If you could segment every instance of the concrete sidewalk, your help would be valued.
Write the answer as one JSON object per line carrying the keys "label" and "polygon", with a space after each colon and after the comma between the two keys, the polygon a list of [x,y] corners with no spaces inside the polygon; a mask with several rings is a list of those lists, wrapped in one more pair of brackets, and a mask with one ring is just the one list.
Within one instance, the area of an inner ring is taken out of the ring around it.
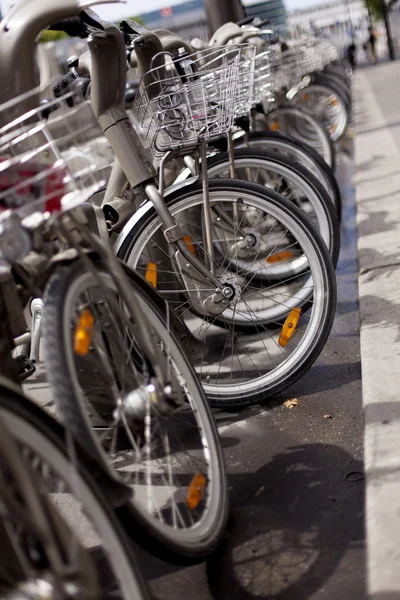
{"label": "concrete sidewalk", "polygon": [[358,217],[359,286],[361,333],[361,353],[363,396],[365,415],[365,466],[367,478],[366,515],[368,554],[368,579],[369,597],[375,600],[394,600],[400,598],[400,61],[360,70],[354,76],[354,118],[356,130],[355,152],[356,170],[355,182]]}

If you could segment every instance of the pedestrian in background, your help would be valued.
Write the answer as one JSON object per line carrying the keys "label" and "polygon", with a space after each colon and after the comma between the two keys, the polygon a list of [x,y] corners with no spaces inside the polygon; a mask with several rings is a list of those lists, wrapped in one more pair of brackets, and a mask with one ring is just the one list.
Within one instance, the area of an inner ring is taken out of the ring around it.
{"label": "pedestrian in background", "polygon": [[356,52],[356,47],[355,40],[353,37],[350,45],[348,46],[346,54],[347,54],[347,58],[353,70],[355,68],[356,62],[355,58]]}
{"label": "pedestrian in background", "polygon": [[377,63],[376,46],[376,35],[372,27],[369,27],[368,32],[369,30],[369,45],[370,57],[373,65]]}

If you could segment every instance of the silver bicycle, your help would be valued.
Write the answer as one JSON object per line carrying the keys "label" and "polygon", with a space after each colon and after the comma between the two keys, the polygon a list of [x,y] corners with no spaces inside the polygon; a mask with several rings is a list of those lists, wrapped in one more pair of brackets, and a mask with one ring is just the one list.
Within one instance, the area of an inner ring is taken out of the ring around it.
{"label": "silver bicycle", "polygon": [[[216,428],[202,389],[179,340],[188,331],[147,283],[118,262],[109,244],[102,241],[92,220],[93,208],[85,203],[107,181],[108,169],[100,153],[87,154],[87,144],[102,144],[102,132],[90,106],[77,91],[68,92],[60,98],[41,103],[42,90],[35,88],[0,106],[0,157],[1,251],[4,259],[32,274],[31,284],[45,299],[44,339],[46,348],[48,374],[62,418],[99,466],[119,487],[124,510],[120,515],[127,530],[151,551],[171,559],[201,559],[212,551],[221,540],[226,526],[228,506],[225,466]],[[0,25],[0,45],[12,50],[9,35],[26,39],[19,14],[24,13],[24,28],[28,23],[35,35],[57,11],[46,2],[17,5]],[[103,24],[90,13],[81,13],[83,25],[93,32],[93,67],[100,69],[106,44],[111,60],[119,65],[124,42],[118,30]],[[121,120],[112,98],[103,98],[108,86],[96,89],[92,79],[92,103],[105,130],[113,118],[118,129],[111,135],[126,137],[126,142],[137,149],[137,142],[127,119]],[[17,55],[12,62],[13,73],[21,72],[12,85],[23,82],[24,56]],[[81,12],[80,5],[72,1],[61,9],[74,15]],[[148,178],[152,170],[147,160],[137,167]],[[2,63],[4,73],[12,69]],[[23,331],[13,331],[15,338]]]}

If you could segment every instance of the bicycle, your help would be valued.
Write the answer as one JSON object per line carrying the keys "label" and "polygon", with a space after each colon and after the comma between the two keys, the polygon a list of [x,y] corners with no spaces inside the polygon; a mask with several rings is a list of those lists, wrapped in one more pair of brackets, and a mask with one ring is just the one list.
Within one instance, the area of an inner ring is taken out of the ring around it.
{"label": "bicycle", "polygon": [[[246,318],[242,311],[227,311],[224,318],[218,320],[218,314],[222,314],[232,302],[237,302],[238,285],[234,285],[234,274],[228,273],[232,283],[225,280],[222,287],[210,287],[219,279],[210,274],[207,255],[199,259],[186,243],[185,236],[180,228],[176,228],[176,220],[166,214],[160,194],[152,184],[144,186],[144,193],[136,185],[141,178],[149,182],[152,175],[147,162],[145,167],[129,160],[126,152],[127,148],[138,156],[138,141],[126,140],[127,144],[124,148],[116,137],[117,129],[109,127],[106,133],[110,140],[119,161],[114,166],[105,195],[114,199],[116,192],[116,183],[121,186],[118,202],[126,207],[128,213],[133,212],[135,199],[139,202],[147,195],[155,206],[160,213],[168,234],[170,229],[178,234],[176,239],[170,238],[170,248],[176,247],[188,265],[194,265],[196,270],[184,274],[186,279],[181,280],[182,274],[174,259],[173,274],[178,276],[178,283],[184,281],[183,294],[187,294],[191,308],[190,315],[197,314],[205,325],[213,320],[222,329],[217,332],[228,332],[228,336],[232,335],[230,324],[233,314],[233,329],[237,324],[242,328],[251,328],[262,335],[273,344],[274,352],[278,351],[278,356],[272,361],[265,344],[260,337],[261,349],[269,360],[263,374],[259,372],[251,361],[248,348],[236,346],[233,350],[225,335],[223,343],[223,355],[228,346],[230,354],[229,364],[238,364],[239,371],[230,385],[221,384],[217,381],[221,372],[221,367],[212,375],[203,371],[203,384],[213,403],[220,403],[242,404],[256,401],[267,392],[274,393],[292,382],[309,368],[322,348],[331,326],[335,301],[335,282],[323,243],[319,252],[321,243],[317,235],[304,218],[298,215],[294,207],[264,188],[239,182],[218,182],[207,184],[207,178],[203,178],[203,186],[186,186],[181,192],[184,203],[192,196],[198,207],[202,206],[202,198],[198,195],[201,190],[209,191],[212,204],[222,189],[227,203],[221,207],[225,214],[236,214],[236,209],[232,204],[232,199],[243,198],[246,189],[245,201],[240,211],[248,212],[250,202],[255,227],[257,224],[257,216],[270,214],[270,229],[275,231],[275,243],[270,236],[268,243],[273,244],[268,251],[267,245],[262,249],[264,258],[260,258],[259,264],[262,268],[258,267],[256,262],[260,255],[260,249],[253,245],[254,236],[250,235],[244,238],[243,234],[233,231],[240,248],[244,239],[251,261],[246,263],[246,268],[254,269],[249,280],[242,280],[242,286],[255,296],[260,293],[258,286],[248,287],[256,273],[261,279],[282,273],[282,266],[287,261],[287,273],[297,269],[294,279],[287,278],[292,291],[284,291],[285,282],[281,280],[280,287],[272,293],[275,297],[268,301],[271,305],[255,311],[251,309],[250,318]],[[125,89],[124,85],[114,85],[113,99],[120,115],[125,114],[123,104]],[[309,315],[303,315],[308,307],[313,305],[313,285],[322,286],[325,291],[318,295],[318,308]],[[157,51],[154,39],[149,32],[145,32],[146,39],[141,38],[140,47],[144,54],[146,41],[150,42],[152,54],[146,56],[149,63]],[[154,273],[154,261],[147,260],[140,270],[150,282],[158,278]],[[102,76],[101,69],[92,65],[92,90],[101,88]],[[122,60],[123,45],[118,41],[120,54],[120,71],[113,69],[118,76],[120,84],[124,84],[124,78],[125,52]],[[76,385],[70,387],[71,403],[76,396]],[[281,333],[292,328],[291,335],[285,340]],[[208,335],[206,340],[208,347],[216,345]],[[129,188],[124,171],[129,174],[129,181],[136,184]],[[110,28],[110,36],[120,36],[116,29]],[[210,107],[206,105],[202,108],[204,114],[209,116]],[[56,322],[64,322],[64,313],[60,312]],[[269,332],[268,325],[279,328],[273,334]],[[200,362],[204,360],[204,352],[198,361],[198,371],[202,370]],[[68,365],[69,380],[76,381],[70,373],[72,365]],[[293,237],[290,243],[285,235],[286,230]],[[57,347],[57,354],[63,357],[63,348]],[[129,23],[123,25],[125,34],[130,27]],[[98,83],[93,78],[94,72],[100,77]],[[298,343],[294,344],[293,333],[296,333]],[[301,276],[300,284],[298,288],[295,280]],[[237,49],[231,48],[229,52],[233,51],[236,59]],[[285,254],[288,243],[292,250]],[[275,304],[280,309],[274,311],[271,307]],[[311,280],[308,275],[312,272],[316,274]],[[97,112],[98,106],[92,100],[92,104]],[[119,126],[128,124],[121,119]],[[298,243],[299,235],[304,242]],[[193,133],[200,121],[194,125]],[[63,363],[62,357],[56,364]],[[236,245],[230,247],[236,252]],[[129,137],[125,129],[124,136]],[[244,355],[245,362],[240,362]],[[145,73],[147,67],[144,59]],[[280,239],[279,249],[277,243]],[[204,295],[200,295],[203,289]],[[284,301],[292,297],[288,302]]]}
{"label": "bicycle", "polygon": [[[215,548],[224,534],[228,510],[227,487],[224,462],[215,425],[200,385],[172,327],[178,320],[159,299],[155,291],[116,260],[109,245],[100,240],[91,205],[82,205],[107,179],[107,167],[87,156],[84,161],[77,161],[67,152],[72,144],[81,154],[87,140],[101,139],[102,135],[91,109],[76,89],[57,99],[39,105],[40,90],[35,89],[6,103],[0,108],[1,124],[0,172],[2,176],[0,201],[10,212],[3,212],[2,252],[11,264],[20,263],[30,271],[24,259],[30,250],[46,258],[31,285],[40,287],[45,303],[44,337],[49,377],[54,380],[57,400],[63,419],[77,438],[83,440],[90,455],[107,474],[129,492],[124,499],[125,524],[131,534],[152,552],[161,554],[171,560],[200,560]],[[87,410],[87,400],[76,387],[79,369],[71,375],[72,360],[89,365],[93,359],[102,367],[103,391],[107,390],[106,418],[100,431],[91,427]],[[66,297],[79,289],[84,296],[84,305],[72,306],[78,310],[72,332],[65,313],[58,318],[57,311],[64,310]],[[15,32],[13,24],[21,9],[29,22],[25,6],[18,4],[7,16],[7,25],[1,24],[0,45],[7,32]],[[86,26],[102,33],[103,27],[91,13],[82,13]],[[53,8],[43,2],[41,18],[45,21]],[[110,35],[112,50],[119,39],[118,34]],[[77,13],[77,6],[71,0],[69,10]],[[57,281],[66,293],[60,299]],[[92,81],[92,105],[97,101]],[[32,29],[38,26],[38,21],[31,18]],[[189,440],[184,436],[187,429],[192,432]],[[20,63],[13,61],[14,73]],[[59,338],[53,337],[56,331],[62,332]],[[35,19],[40,12],[35,5]],[[153,470],[159,471],[154,481]],[[62,378],[62,369],[69,374]],[[105,37],[99,32],[100,43]]]}

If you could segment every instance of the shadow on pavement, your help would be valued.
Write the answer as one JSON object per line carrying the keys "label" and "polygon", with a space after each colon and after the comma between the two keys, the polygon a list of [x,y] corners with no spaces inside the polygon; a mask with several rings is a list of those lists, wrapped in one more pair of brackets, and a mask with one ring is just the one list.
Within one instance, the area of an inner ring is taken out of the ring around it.
{"label": "shadow on pavement", "polygon": [[[167,600],[186,597],[202,600],[211,597],[217,600],[252,600],[256,598],[267,600],[305,600],[324,586],[324,582],[335,572],[348,549],[360,547],[364,538],[363,521],[364,481],[347,481],[346,474],[362,472],[362,464],[336,445],[315,443],[291,447],[275,456],[263,467],[252,473],[230,474],[231,504],[231,521],[225,541],[218,551],[204,564],[184,568],[170,565],[142,552],[138,553],[143,573],[151,585],[154,600]],[[365,589],[361,590],[363,565],[359,565],[359,577],[354,571],[342,572],[342,579],[348,577],[348,597],[365,598]]]}
{"label": "shadow on pavement", "polygon": [[209,583],[213,598],[220,600],[249,600],[256,598],[283,600],[304,600],[321,587],[334,571],[349,547],[363,543],[363,507],[364,481],[348,482],[345,477],[347,472],[362,472],[362,464],[336,445],[310,444],[290,448],[287,452],[276,455],[265,467],[250,475],[230,476],[230,482],[233,486],[232,501],[232,527],[224,545],[208,563],[207,568]]}
{"label": "shadow on pavement", "polygon": [[353,363],[348,362],[336,364],[326,364],[316,363],[312,369],[312,373],[306,375],[296,383],[294,389],[297,396],[304,394],[316,394],[335,389],[340,389],[344,386],[351,383],[360,381],[361,377],[361,363],[359,360]]}

